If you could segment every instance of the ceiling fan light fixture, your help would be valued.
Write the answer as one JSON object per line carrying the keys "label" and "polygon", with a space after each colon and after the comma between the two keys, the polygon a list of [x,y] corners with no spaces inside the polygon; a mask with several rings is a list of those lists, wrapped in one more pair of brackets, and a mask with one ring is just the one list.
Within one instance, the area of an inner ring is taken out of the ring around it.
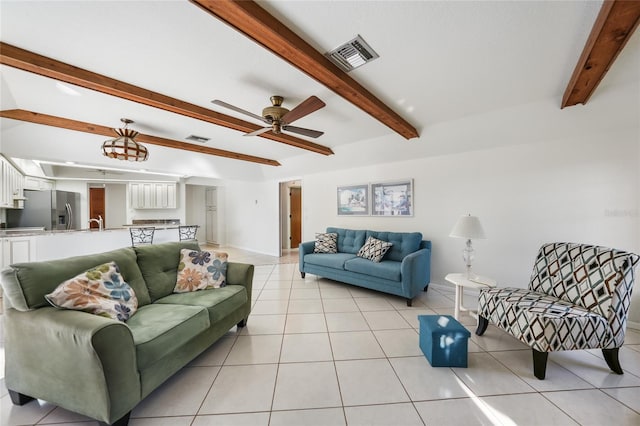
{"label": "ceiling fan light fixture", "polygon": [[113,159],[133,161],[138,162],[148,160],[148,149],[143,145],[136,142],[135,138],[139,133],[132,129],[126,127],[134,121],[124,118],[120,120],[125,124],[125,128],[113,129],[118,136],[117,138],[105,141],[102,145],[102,149],[103,155]]}

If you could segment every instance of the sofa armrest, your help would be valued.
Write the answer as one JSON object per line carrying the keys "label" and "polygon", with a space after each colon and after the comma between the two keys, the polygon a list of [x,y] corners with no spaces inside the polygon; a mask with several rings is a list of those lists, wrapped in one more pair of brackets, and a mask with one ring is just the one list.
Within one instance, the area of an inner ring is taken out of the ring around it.
{"label": "sofa armrest", "polygon": [[232,285],[240,285],[246,287],[247,297],[247,302],[244,307],[244,319],[247,319],[251,311],[252,291],[252,287],[254,272],[254,265],[250,264],[234,262],[228,262],[227,267],[226,283]]}
{"label": "sofa armrest", "polygon": [[227,271],[226,280],[227,284],[234,285],[241,285],[247,288],[247,291],[249,295],[251,294],[254,271],[254,265],[250,264],[234,262],[228,262],[227,267]]}
{"label": "sofa armrest", "polygon": [[425,248],[412,253],[403,258],[401,266],[402,283],[403,289],[407,294],[416,295],[428,286],[430,279],[430,258],[431,250]]}
{"label": "sofa armrest", "polygon": [[23,312],[10,308],[4,314],[6,385],[8,389],[36,398],[40,398],[104,422],[110,423],[120,418],[128,412],[139,402],[141,395],[140,380],[136,363],[136,352],[131,332],[125,323],[84,312],[44,307],[35,310]]}
{"label": "sofa armrest", "polygon": [[304,272],[303,267],[304,269],[304,256],[307,254],[313,253],[314,251],[315,245],[315,241],[307,241],[309,242],[304,242],[299,244],[299,268],[300,272]]}

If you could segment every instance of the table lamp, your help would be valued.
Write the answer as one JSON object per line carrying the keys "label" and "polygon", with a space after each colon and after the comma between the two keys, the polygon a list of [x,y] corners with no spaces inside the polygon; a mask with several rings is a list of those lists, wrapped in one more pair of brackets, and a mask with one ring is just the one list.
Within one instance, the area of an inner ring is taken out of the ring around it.
{"label": "table lamp", "polygon": [[471,279],[475,278],[475,275],[471,273],[472,261],[474,257],[474,250],[472,246],[472,239],[486,239],[485,234],[478,217],[469,215],[462,215],[456,223],[449,236],[451,237],[462,238],[466,239],[466,246],[463,250],[463,258],[466,264],[466,270],[467,278]]}

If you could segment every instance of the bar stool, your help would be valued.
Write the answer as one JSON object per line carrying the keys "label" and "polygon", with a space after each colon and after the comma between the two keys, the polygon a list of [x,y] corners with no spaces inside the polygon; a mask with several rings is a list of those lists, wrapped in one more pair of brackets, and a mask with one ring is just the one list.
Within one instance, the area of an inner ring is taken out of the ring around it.
{"label": "bar stool", "polygon": [[178,227],[179,233],[179,239],[180,241],[187,240],[195,240],[196,238],[196,234],[199,227],[199,225],[181,225]]}
{"label": "bar stool", "polygon": [[153,244],[153,238],[155,230],[155,227],[139,227],[135,228],[133,227],[129,227],[131,238],[132,243],[132,247],[138,245]]}

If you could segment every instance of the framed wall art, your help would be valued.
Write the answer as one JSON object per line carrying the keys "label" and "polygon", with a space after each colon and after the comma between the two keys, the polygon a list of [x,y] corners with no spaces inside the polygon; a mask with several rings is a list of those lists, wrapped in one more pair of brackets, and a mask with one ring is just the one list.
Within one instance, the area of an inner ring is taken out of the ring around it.
{"label": "framed wall art", "polygon": [[372,213],[373,216],[400,216],[402,217],[413,216],[413,179],[391,182],[375,183],[371,183]]}
{"label": "framed wall art", "polygon": [[363,184],[361,185],[342,186],[337,188],[337,215],[369,215],[369,184]]}

